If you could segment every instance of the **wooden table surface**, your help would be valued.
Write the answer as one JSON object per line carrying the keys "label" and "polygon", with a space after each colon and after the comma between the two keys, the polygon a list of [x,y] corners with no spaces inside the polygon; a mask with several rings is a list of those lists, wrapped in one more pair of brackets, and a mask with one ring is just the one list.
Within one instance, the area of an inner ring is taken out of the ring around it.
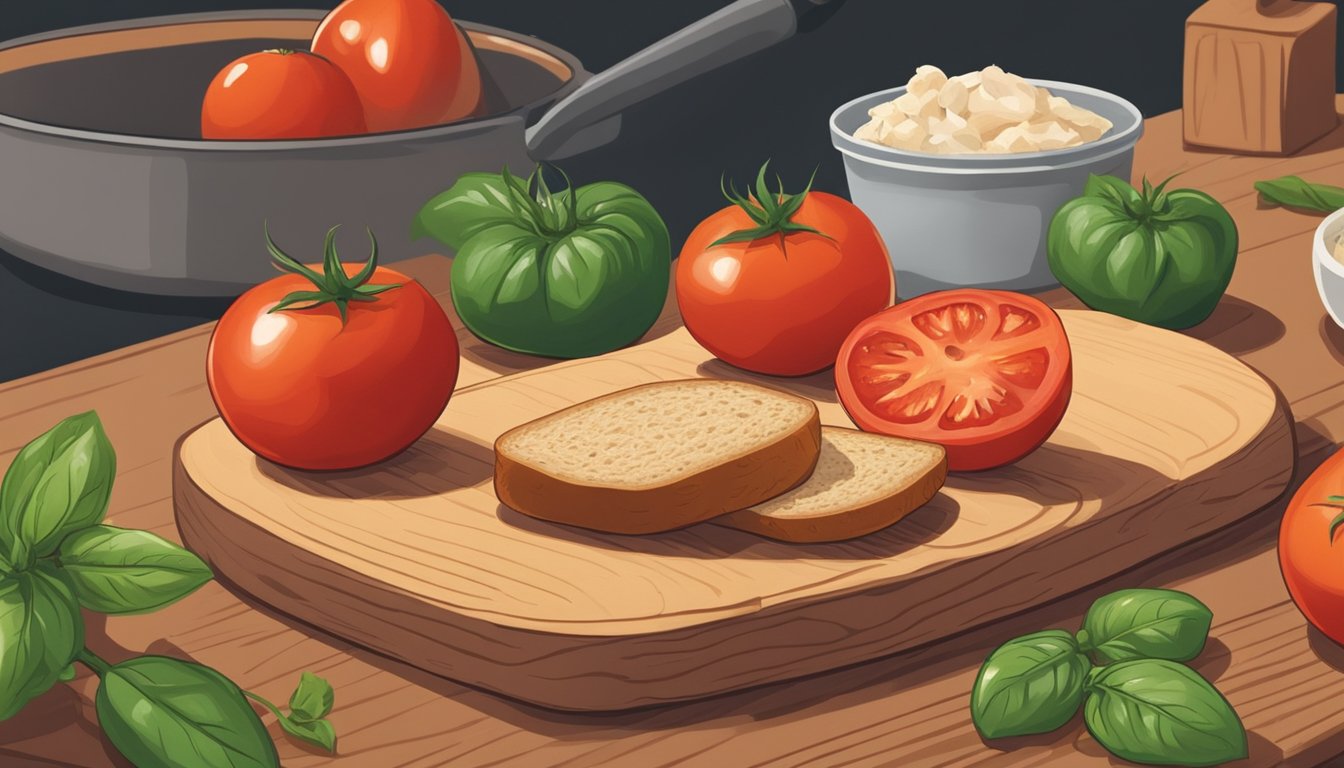
{"label": "wooden table surface", "polygon": [[[967,704],[976,669],[990,649],[1012,636],[1047,627],[1076,628],[1093,597],[1127,586],[1164,586],[1192,592],[1215,611],[1212,639],[1195,666],[1228,696],[1250,732],[1250,766],[1344,765],[1344,651],[1310,629],[1285,594],[1274,552],[1281,501],[1238,525],[1069,598],[938,644],[843,670],[685,705],[606,715],[561,714],[523,705],[428,675],[286,619],[215,582],[168,609],[145,617],[88,618],[88,643],[112,661],[147,652],[182,656],[217,668],[244,687],[282,701],[305,668],[329,678],[338,692],[332,719],[341,739],[337,758],[296,746],[271,724],[285,766],[631,766],[1117,766],[1076,722],[1052,735],[985,745],[970,726]],[[1225,203],[1239,224],[1243,250],[1229,293],[1210,320],[1189,332],[1253,365],[1276,384],[1296,415],[1300,480],[1344,440],[1344,331],[1333,325],[1316,297],[1311,268],[1311,237],[1319,217],[1258,206],[1252,181],[1288,174],[1339,184],[1344,178],[1344,127],[1292,158],[1240,157],[1182,150],[1179,112],[1150,119],[1136,158],[1135,173],[1159,180],[1181,170],[1178,186],[1200,187]],[[170,450],[181,433],[215,415],[204,381],[204,356],[210,328],[203,326],[0,386],[0,464],[7,465],[22,444],[68,415],[96,408],[119,455],[110,522],[178,539],[170,497]],[[99,732],[91,704],[92,681],[87,675],[47,693],[0,727],[0,766],[125,766]],[[463,332],[462,388],[538,364],[531,359],[484,346]],[[401,265],[448,305],[446,259],[426,257]],[[1058,290],[1046,297],[1059,307],[1078,305]],[[671,307],[659,322],[663,331],[678,324]]]}

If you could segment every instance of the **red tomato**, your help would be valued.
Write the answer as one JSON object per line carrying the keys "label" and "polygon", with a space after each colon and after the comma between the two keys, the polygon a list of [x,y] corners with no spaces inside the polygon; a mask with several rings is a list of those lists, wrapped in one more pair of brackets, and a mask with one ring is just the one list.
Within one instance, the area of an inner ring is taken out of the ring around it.
{"label": "red tomato", "polygon": [[202,104],[201,127],[203,138],[243,140],[296,139],[364,134],[366,128],[362,108],[353,85],[341,70],[319,56],[300,51],[269,50],[241,57],[222,69],[208,87]]}
{"label": "red tomato", "polygon": [[1337,451],[1309,476],[1290,501],[1281,524],[1278,548],[1282,574],[1292,599],[1311,624],[1337,643],[1344,643],[1344,531],[1335,528],[1344,518],[1344,482],[1344,451]]}
{"label": "red tomato", "polygon": [[[311,295],[281,310],[276,307],[298,292],[323,291],[308,277],[290,273],[258,285],[242,295],[223,315],[210,340],[207,364],[208,387],[222,417],[236,437],[257,455],[279,464],[306,470],[352,469],[388,459],[411,445],[434,424],[449,400],[458,376],[459,352],[455,331],[441,307],[420,284],[393,270],[376,267],[362,284],[354,279],[361,265],[342,265],[342,287],[333,294],[349,296],[343,321],[340,300],[314,305]],[[281,264],[291,273],[305,268],[291,262]]]}
{"label": "red tomato", "polygon": [[931,293],[903,302],[862,322],[845,341],[835,368],[837,394],[850,417],[866,431],[938,443],[946,448],[950,469],[962,471],[987,469],[1016,461],[1040,446],[1061,422],[1072,392],[1071,350],[1059,316],[1039,300],[1012,292],[965,289]]}
{"label": "red tomato", "polygon": [[[831,366],[846,335],[863,319],[891,304],[895,284],[886,248],[872,223],[855,205],[843,199],[823,192],[804,192],[800,197],[765,192],[761,176],[755,200],[735,199],[735,203],[704,220],[692,233],[681,251],[675,271],[676,294],[683,322],[694,338],[717,358],[738,367],[770,375],[793,376],[810,374]],[[757,235],[743,240],[715,245],[716,241],[742,231]],[[779,199],[778,203],[761,207],[757,200]],[[764,225],[747,210],[770,220]],[[796,211],[788,215],[790,205],[797,205]],[[808,226],[821,234],[800,229]]]}
{"label": "red tomato", "polygon": [[473,53],[449,15],[436,0],[346,0],[323,19],[313,38],[312,49],[346,71],[361,98],[370,131],[379,132],[404,130],[451,122],[477,113],[482,95],[480,76]]}

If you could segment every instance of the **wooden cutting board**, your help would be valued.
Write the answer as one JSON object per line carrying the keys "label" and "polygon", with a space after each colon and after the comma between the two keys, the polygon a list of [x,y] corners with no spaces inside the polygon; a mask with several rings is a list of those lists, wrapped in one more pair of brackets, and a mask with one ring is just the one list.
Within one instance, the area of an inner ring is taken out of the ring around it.
{"label": "wooden cutting board", "polygon": [[816,673],[929,643],[1073,592],[1248,516],[1282,493],[1293,471],[1293,433],[1285,409],[1269,384],[1238,361],[1199,341],[1099,313],[1063,311],[1075,361],[1075,393],[1064,422],[1046,445],[1014,466],[979,474],[953,475],[933,502],[886,531],[847,543],[803,546],[773,542],[710,524],[650,537],[610,536],[534,521],[499,505],[492,488],[493,438],[509,428],[591,397],[656,380],[701,376],[757,380],[805,395],[819,403],[823,424],[851,425],[832,390],[830,373],[790,381],[754,377],[715,361],[683,330],[604,357],[561,363],[458,390],[435,429],[405,454],[373,469],[330,474],[291,471],[255,458],[216,419],[187,434],[177,445],[173,497],[182,536],[225,580],[274,608],[335,635],[440,675],[549,707],[573,710],[613,710],[680,700]]}

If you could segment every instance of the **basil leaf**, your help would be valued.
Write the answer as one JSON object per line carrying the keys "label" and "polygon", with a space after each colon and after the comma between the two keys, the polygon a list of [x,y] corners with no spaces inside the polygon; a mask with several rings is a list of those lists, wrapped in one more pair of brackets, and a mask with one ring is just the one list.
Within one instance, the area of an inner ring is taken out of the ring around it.
{"label": "basil leaf", "polygon": [[77,603],[68,586],[44,566],[35,570],[11,575],[0,582],[0,721],[8,719],[17,713],[32,699],[44,693],[59,681],[84,644],[84,629]]}
{"label": "basil leaf", "polygon": [[289,703],[291,718],[299,722],[308,722],[320,720],[331,712],[334,702],[334,691],[328,680],[306,671],[301,674],[300,682],[291,696]]}
{"label": "basil leaf", "polygon": [[49,555],[67,534],[101,522],[105,513],[116,470],[115,453],[95,412],[87,412],[64,420],[23,448],[14,460],[0,485],[0,540],[11,564],[19,569],[29,567],[35,558]]}
{"label": "basil leaf", "polygon": [[1277,179],[1254,182],[1254,186],[1265,202],[1282,206],[1329,213],[1344,207],[1344,188],[1328,185],[1310,183],[1296,176],[1285,176]]}
{"label": "basil leaf", "polygon": [[1142,658],[1155,658],[1185,661],[1195,658],[1203,649],[1213,617],[1212,611],[1200,601],[1185,593],[1162,589],[1127,589],[1099,598],[1089,609],[1078,637],[1083,648],[1093,650],[1102,660],[1110,662]]}
{"label": "basil leaf", "polygon": [[1166,659],[1127,661],[1095,669],[1089,677],[1087,699],[1084,706],[1085,722],[1093,737],[1115,756],[1134,762],[1160,765],[1210,766],[1248,757],[1246,731],[1231,706],[1211,684],[1185,665]]}
{"label": "basil leaf", "polygon": [[329,752],[334,752],[336,747],[336,733],[329,721],[322,719],[309,722],[302,722],[282,717],[278,721],[284,731],[295,737],[318,746]]}
{"label": "basil leaf", "polygon": [[213,573],[200,558],[190,551],[148,532],[98,525],[72,534],[63,541],[58,550],[59,563],[70,580],[80,603],[87,609],[107,614],[131,614],[157,610],[188,595],[211,579]]}
{"label": "basil leaf", "polygon": [[971,697],[971,712],[974,725],[984,738],[991,739],[1049,732],[1061,727],[1073,717],[1082,701],[1085,681],[1090,664],[1069,633],[1061,630],[1048,630],[1020,637],[1002,645],[989,656],[979,673]]}
{"label": "basil leaf", "polygon": [[263,724],[238,687],[214,669],[162,656],[143,656],[112,666],[104,675],[96,695],[95,706],[100,725],[117,750],[138,768],[279,768],[278,754]]}
{"label": "basil leaf", "polygon": [[500,174],[470,173],[461,176],[453,186],[430,200],[417,215],[412,225],[412,239],[429,236],[458,251],[469,239],[500,224],[526,224],[530,219],[526,209],[515,203]]}

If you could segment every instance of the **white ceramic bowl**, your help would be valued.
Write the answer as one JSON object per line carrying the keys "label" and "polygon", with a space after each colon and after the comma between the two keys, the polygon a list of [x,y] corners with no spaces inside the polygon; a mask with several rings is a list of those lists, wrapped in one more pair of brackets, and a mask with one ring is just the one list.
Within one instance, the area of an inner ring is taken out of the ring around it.
{"label": "white ceramic bowl", "polygon": [[831,115],[830,126],[833,144],[843,154],[851,199],[872,219],[887,245],[896,275],[898,293],[903,299],[935,290],[967,286],[1016,290],[1037,290],[1057,285],[1046,260],[1046,233],[1055,211],[1067,201],[1082,194],[1089,173],[1130,178],[1134,148],[1143,131],[1143,116],[1133,104],[1108,92],[1061,82],[1029,79],[1030,83],[1110,119],[1114,126],[1099,140],[1075,147],[1034,153],[937,155],[899,150],[853,138],[853,133],[868,120],[868,109],[904,94],[905,86],[871,94],[844,104]]}
{"label": "white ceramic bowl", "polygon": [[1344,266],[1333,255],[1334,246],[1344,235],[1344,208],[1327,216],[1316,230],[1313,241],[1313,261],[1316,284],[1321,300],[1329,314],[1336,324],[1344,328]]}

